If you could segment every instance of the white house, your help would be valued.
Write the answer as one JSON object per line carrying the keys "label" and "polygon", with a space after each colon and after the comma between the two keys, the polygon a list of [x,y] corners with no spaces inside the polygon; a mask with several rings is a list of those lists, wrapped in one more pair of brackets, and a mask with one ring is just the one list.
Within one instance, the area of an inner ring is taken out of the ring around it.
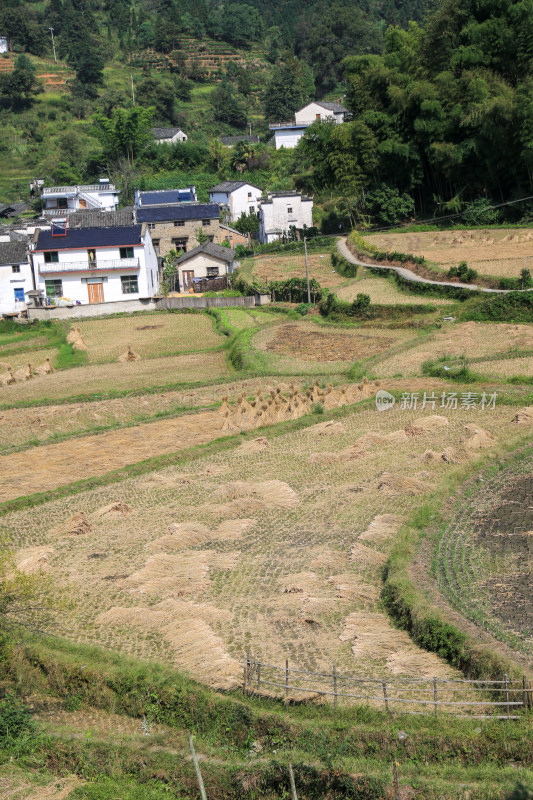
{"label": "white house", "polygon": [[117,210],[119,202],[119,192],[109,180],[102,178],[97,184],[55,187],[46,188],[42,190],[41,195],[45,215],[50,216],[64,215],[72,211],[83,209]]}
{"label": "white house", "polygon": [[158,190],[148,190],[144,191],[135,189],[135,208],[140,209],[145,207],[164,206],[174,205],[182,203],[192,203],[197,201],[196,187],[192,184],[185,188]]}
{"label": "white house", "polygon": [[285,122],[273,123],[269,125],[270,130],[274,132],[274,136],[276,149],[285,148],[295,148],[309,126],[318,121],[326,122],[333,121],[338,124],[343,123],[348,110],[338,102],[331,102],[313,101],[295,113],[295,122]]}
{"label": "white house", "polygon": [[278,193],[269,193],[266,200],[262,200],[259,212],[259,242],[268,243],[276,240],[286,233],[293,227],[300,229],[313,226],[312,217],[313,199],[296,192],[280,192]]}
{"label": "white house", "polygon": [[126,226],[68,229],[64,224],[53,223],[50,230],[35,232],[35,247],[32,254],[37,288],[43,290],[47,299],[67,298],[72,304],[104,303],[149,298],[158,293],[159,287],[158,261],[147,226],[142,224]]}
{"label": "white house", "polygon": [[173,144],[186,142],[188,137],[179,127],[169,127],[165,128],[152,128],[155,142],[159,144],[164,143]]}
{"label": "white house", "polygon": [[6,35],[0,35],[0,53],[5,53],[9,52],[9,37]]}
{"label": "white house", "polygon": [[0,242],[0,315],[14,315],[18,314],[26,309],[27,292],[34,288],[27,241]]}
{"label": "white house", "polygon": [[228,223],[234,223],[240,218],[241,214],[257,213],[259,209],[260,200],[263,193],[262,189],[256,186],[243,181],[225,181],[218,184],[209,190],[209,199],[211,203],[217,203],[222,212],[225,214],[225,218]]}
{"label": "white house", "polygon": [[177,262],[180,288],[181,292],[189,292],[196,281],[203,279],[216,279],[232,273],[234,268],[235,250],[211,242],[207,242],[194,248],[180,257]]}

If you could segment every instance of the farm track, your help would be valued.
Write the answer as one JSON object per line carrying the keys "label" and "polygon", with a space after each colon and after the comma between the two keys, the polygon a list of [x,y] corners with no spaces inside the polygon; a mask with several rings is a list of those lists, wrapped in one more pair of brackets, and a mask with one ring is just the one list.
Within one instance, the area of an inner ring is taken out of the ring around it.
{"label": "farm track", "polygon": [[446,286],[454,288],[464,289],[489,293],[506,294],[513,290],[494,289],[479,286],[475,284],[469,284],[457,282],[445,281],[435,281],[423,278],[412,271],[404,267],[398,267],[391,265],[365,263],[355,258],[347,246],[346,242],[346,238],[339,238],[337,244],[338,249],[341,255],[353,264],[367,268],[394,272],[406,280],[416,283],[439,286]]}

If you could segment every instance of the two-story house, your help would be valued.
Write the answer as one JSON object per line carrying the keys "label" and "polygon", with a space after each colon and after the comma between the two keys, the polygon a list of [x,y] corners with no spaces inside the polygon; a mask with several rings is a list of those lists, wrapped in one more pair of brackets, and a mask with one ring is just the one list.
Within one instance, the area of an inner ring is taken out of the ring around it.
{"label": "two-story house", "polygon": [[146,225],[138,225],[70,229],[63,223],[53,223],[50,230],[35,231],[33,260],[37,289],[44,289],[45,297],[52,302],[65,297],[72,304],[100,303],[149,298],[157,294],[159,287],[159,277],[157,257]]}
{"label": "two-story house", "polygon": [[259,242],[268,243],[276,240],[288,233],[292,227],[299,229],[313,226],[312,217],[313,199],[296,192],[268,193],[267,198],[262,200],[259,211]]}
{"label": "two-story house", "polygon": [[135,208],[139,208],[156,206],[164,206],[183,203],[197,202],[196,186],[190,185],[184,188],[157,190],[135,190]]}
{"label": "two-story house", "polygon": [[219,205],[212,203],[206,204],[190,202],[167,205],[158,205],[148,206],[144,204],[136,209],[136,217],[138,222],[146,224],[151,234],[154,247],[159,256],[167,256],[171,250],[182,250],[186,252],[200,244],[198,237],[207,236],[207,240],[218,244],[226,238],[220,227]]}
{"label": "two-story house", "polygon": [[209,198],[211,203],[217,203],[227,223],[233,223],[237,221],[243,213],[246,215],[253,213],[257,214],[261,197],[263,193],[263,189],[244,181],[225,181],[218,184],[209,190]]}
{"label": "two-story house", "polygon": [[29,252],[28,242],[20,236],[20,240],[0,242],[0,314],[7,316],[15,316],[26,309],[27,293],[34,288]]}
{"label": "two-story house", "polygon": [[331,121],[341,125],[345,120],[345,115],[350,112],[338,102],[314,101],[295,112],[295,121],[273,123],[268,126],[273,131],[276,149],[285,148],[291,149],[296,147],[310,125],[318,121],[326,122]]}
{"label": "two-story house", "polygon": [[42,190],[41,197],[43,204],[43,213],[48,217],[64,216],[71,212],[84,209],[96,209],[104,211],[113,211],[118,208],[120,191],[106,178],[101,178],[97,184],[89,185],[63,186],[49,187]]}

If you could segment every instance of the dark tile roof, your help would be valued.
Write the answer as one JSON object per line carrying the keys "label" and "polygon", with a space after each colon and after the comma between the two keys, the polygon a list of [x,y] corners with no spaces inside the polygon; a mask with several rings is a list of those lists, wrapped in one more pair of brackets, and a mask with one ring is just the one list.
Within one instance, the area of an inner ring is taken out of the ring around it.
{"label": "dark tile roof", "polygon": [[0,242],[0,265],[13,264],[20,264],[27,263],[29,260],[27,243],[20,241],[11,241],[9,242]]}
{"label": "dark tile roof", "polygon": [[133,206],[129,209],[122,209],[118,211],[77,211],[68,215],[68,228],[70,229],[104,227],[131,226],[135,224],[133,213]]}
{"label": "dark tile roof", "polygon": [[297,192],[273,192],[271,196],[266,199],[261,200],[260,204],[263,205],[268,204],[272,204],[273,199],[279,198],[283,198],[300,197],[301,202],[312,202],[312,198],[310,198]]}
{"label": "dark tile roof", "polygon": [[211,242],[207,242],[202,245],[199,245],[179,258],[177,262],[179,264],[188,260],[200,253],[204,253],[218,259],[223,260],[229,263],[233,261],[235,257],[235,250]]}
{"label": "dark tile roof", "polygon": [[209,189],[209,193],[219,192],[226,193],[230,193],[243,186],[248,185],[259,190],[259,191],[263,191],[261,188],[255,185],[251,184],[247,181],[224,181],[213,187],[214,188]]}
{"label": "dark tile roof", "polygon": [[259,136],[257,135],[252,136],[246,135],[241,135],[235,136],[220,137],[220,141],[227,146],[232,146],[240,142],[259,143]]}
{"label": "dark tile roof", "polygon": [[0,206],[0,217],[6,218],[9,217],[15,217],[21,214],[26,211],[30,210],[30,206],[24,202],[15,202]]}
{"label": "dark tile roof", "polygon": [[180,132],[184,133],[181,128],[177,127],[170,127],[166,128],[152,128],[153,134],[155,139],[169,139],[173,137],[176,133]]}
{"label": "dark tile roof", "polygon": [[161,190],[149,191],[138,191],[139,207],[169,205],[186,202],[195,202],[195,196],[190,186],[182,189]]}
{"label": "dark tile roof", "polygon": [[335,113],[348,113],[348,109],[343,106],[337,102],[328,102],[316,101],[316,104],[326,109]]}
{"label": "dark tile roof", "polygon": [[66,236],[52,236],[51,230],[40,231],[36,247],[36,251],[103,247],[124,246],[141,244],[141,234],[142,226],[138,224],[131,226],[102,227],[88,228],[68,229]]}
{"label": "dark tile roof", "polygon": [[162,206],[142,207],[137,210],[137,218],[138,222],[159,222],[185,220],[219,219],[219,209],[218,205],[213,203],[207,204],[191,203],[189,204]]}

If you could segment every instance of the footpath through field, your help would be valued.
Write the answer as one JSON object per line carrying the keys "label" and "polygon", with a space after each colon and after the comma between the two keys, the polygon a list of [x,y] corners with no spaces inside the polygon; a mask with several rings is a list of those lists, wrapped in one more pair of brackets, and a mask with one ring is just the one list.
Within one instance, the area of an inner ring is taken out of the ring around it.
{"label": "footpath through field", "polygon": [[422,277],[407,268],[390,265],[365,263],[357,259],[348,248],[346,237],[337,239],[337,247],[341,255],[349,261],[354,264],[368,268],[382,270],[388,270],[396,272],[399,276],[409,281],[431,285],[442,286],[446,286],[465,289],[473,291],[479,291],[493,293],[506,293],[513,290],[493,289],[479,286],[475,284],[469,284],[457,282],[439,281],[430,280]]}
{"label": "footpath through field", "polygon": [[231,435],[232,431],[223,431],[223,418],[215,412],[202,412],[176,418],[74,439],[64,443],[46,445],[0,457],[0,503],[30,494],[52,490],[62,485],[103,474],[149,458],[204,444],[219,437]]}

